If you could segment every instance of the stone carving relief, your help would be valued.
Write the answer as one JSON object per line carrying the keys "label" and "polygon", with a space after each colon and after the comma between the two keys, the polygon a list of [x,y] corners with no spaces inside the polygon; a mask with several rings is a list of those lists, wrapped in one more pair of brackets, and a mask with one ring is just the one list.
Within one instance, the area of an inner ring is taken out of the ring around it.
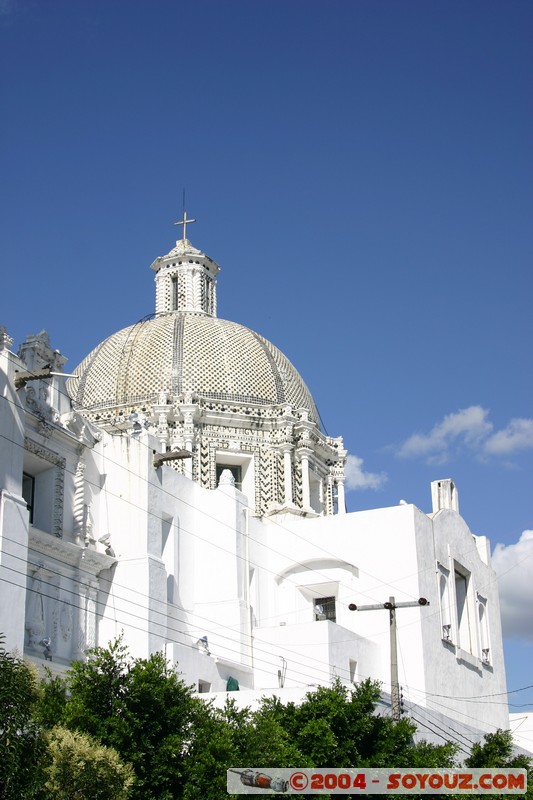
{"label": "stone carving relief", "polygon": [[27,609],[25,626],[27,635],[27,643],[30,648],[37,648],[45,633],[45,613],[44,600],[42,592],[42,582],[41,565],[34,571],[30,581],[30,589]]}
{"label": "stone carving relief", "polygon": [[69,640],[72,633],[73,615],[72,606],[65,597],[63,598],[61,604],[61,608],[59,616],[59,624],[61,636],[65,642]]}
{"label": "stone carving relief", "polygon": [[39,458],[49,463],[55,467],[54,474],[53,520],[52,523],[52,534],[58,537],[62,537],[63,527],[64,480],[66,462],[63,457],[43,446],[36,443],[27,437],[25,437],[25,449]]}
{"label": "stone carving relief", "polygon": [[10,350],[14,342],[13,338],[9,335],[7,330],[4,326],[0,326],[0,350],[7,349],[5,350]]}

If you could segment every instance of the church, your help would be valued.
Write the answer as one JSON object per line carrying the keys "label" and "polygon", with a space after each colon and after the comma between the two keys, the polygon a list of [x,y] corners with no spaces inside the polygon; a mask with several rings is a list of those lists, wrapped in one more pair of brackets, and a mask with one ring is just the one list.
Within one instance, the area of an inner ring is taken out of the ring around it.
{"label": "church", "polygon": [[254,331],[217,315],[217,263],[188,240],[186,214],[182,215],[183,235],[167,255],[154,259],[155,307],[153,316],[113,334],[94,348],[68,376],[64,370],[66,359],[44,331],[28,337],[16,349],[7,329],[0,327],[0,492],[0,627],[6,646],[59,673],[90,650],[122,635],[134,657],[162,651],[198,692],[214,694],[237,690],[241,700],[273,693],[290,698],[337,679],[348,685],[368,677],[382,682],[384,707],[397,716],[406,704],[427,739],[429,730],[470,732],[473,737],[510,724],[505,704],[472,704],[473,699],[506,691],[497,584],[486,537],[473,535],[459,513],[458,489],[450,478],[435,480],[428,489],[429,513],[411,504],[346,513],[344,493],[345,451],[342,438],[324,434],[313,398],[298,371],[276,346]]}

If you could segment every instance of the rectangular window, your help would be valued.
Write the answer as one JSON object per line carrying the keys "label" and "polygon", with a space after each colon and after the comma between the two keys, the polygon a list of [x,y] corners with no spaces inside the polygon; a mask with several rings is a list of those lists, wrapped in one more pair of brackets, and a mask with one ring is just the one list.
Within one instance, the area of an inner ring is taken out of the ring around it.
{"label": "rectangular window", "polygon": [[478,594],[477,596],[478,604],[479,635],[480,639],[481,660],[485,664],[491,664],[491,658],[489,630],[487,608],[487,599]]}
{"label": "rectangular window", "polygon": [[451,642],[453,638],[449,579],[450,572],[442,565],[438,563],[437,575],[439,592],[442,633],[441,635],[443,640]]}
{"label": "rectangular window", "polygon": [[210,682],[203,680],[199,679],[198,682],[198,692],[201,693],[206,693],[210,691],[211,687],[211,686]]}
{"label": "rectangular window", "polygon": [[171,309],[176,311],[178,308],[178,281],[177,276],[173,276],[171,286],[172,290]]}
{"label": "rectangular window", "polygon": [[314,607],[315,619],[316,621],[329,620],[336,623],[336,601],[334,596],[314,598]]}
{"label": "rectangular window", "polygon": [[22,491],[22,495],[27,505],[27,508],[29,512],[29,520],[30,524],[33,524],[34,510],[35,482],[35,477],[23,471]]}
{"label": "rectangular window", "polygon": [[472,624],[470,609],[469,598],[469,575],[455,568],[455,586],[457,619],[458,643],[460,648],[468,652],[473,653],[473,647]]}

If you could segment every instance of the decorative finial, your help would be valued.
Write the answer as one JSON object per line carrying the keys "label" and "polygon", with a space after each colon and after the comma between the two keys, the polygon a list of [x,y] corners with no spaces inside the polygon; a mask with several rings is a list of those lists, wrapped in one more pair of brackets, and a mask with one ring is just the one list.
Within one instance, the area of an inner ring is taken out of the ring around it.
{"label": "decorative finial", "polygon": [[183,212],[183,219],[174,223],[176,225],[183,225],[183,234],[182,241],[185,242],[187,238],[186,233],[186,228],[187,224],[196,222],[196,219],[188,219],[187,216],[185,209]]}

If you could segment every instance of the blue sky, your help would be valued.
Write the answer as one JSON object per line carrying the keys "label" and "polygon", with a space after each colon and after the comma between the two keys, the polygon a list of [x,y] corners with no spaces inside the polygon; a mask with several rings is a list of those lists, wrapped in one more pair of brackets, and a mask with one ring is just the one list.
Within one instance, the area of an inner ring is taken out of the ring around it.
{"label": "blue sky", "polygon": [[[521,534],[533,528],[531,472],[533,458],[531,277],[533,156],[533,6],[529,0],[334,0],[328,4],[310,0],[209,0],[194,3],[177,0],[0,0],[2,270],[1,321],[18,343],[45,327],[72,369],[102,338],[154,311],[152,260],[174,246],[185,187],[188,213],[199,221],[189,228],[189,239],[223,266],[218,285],[219,316],[248,325],[275,343],[295,363],[314,395],[328,433],[343,436],[351,456],[348,510],[395,505],[402,498],[430,512],[430,480],[451,476],[458,486],[462,513],[474,533],[490,536],[501,576],[509,689],[532,685],[533,537]],[[533,703],[533,690],[511,694],[512,703]]]}

